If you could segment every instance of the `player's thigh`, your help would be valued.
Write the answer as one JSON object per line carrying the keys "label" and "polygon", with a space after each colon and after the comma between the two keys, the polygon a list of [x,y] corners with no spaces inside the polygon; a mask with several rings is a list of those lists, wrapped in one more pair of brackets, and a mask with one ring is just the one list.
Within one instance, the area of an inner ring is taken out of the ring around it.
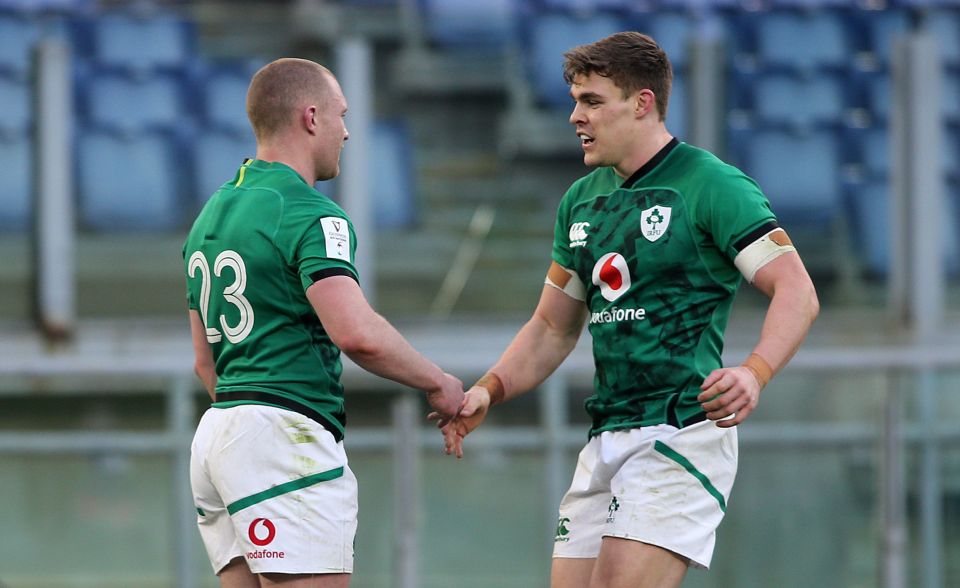
{"label": "player's thigh", "polygon": [[244,558],[238,557],[232,560],[219,572],[218,576],[221,588],[261,588],[259,578],[251,572]]}
{"label": "player's thigh", "polygon": [[341,574],[353,572],[353,547],[357,523],[357,482],[348,465],[343,446],[322,426],[294,412],[257,405],[244,405],[222,410],[232,419],[222,430],[217,445],[220,451],[211,467],[218,491],[229,513],[239,550],[254,574]]}
{"label": "player's thigh", "polygon": [[613,537],[604,537],[599,555],[594,566],[589,583],[579,584],[593,588],[672,588],[680,586],[689,566],[688,560],[666,549],[638,541]]}
{"label": "player's thigh", "polygon": [[349,584],[351,575],[349,574],[260,574],[261,582],[260,586],[263,588],[280,587],[287,588],[347,588]]}
{"label": "player's thigh", "polygon": [[596,560],[595,558],[566,558],[556,557],[552,560],[551,575],[551,588],[583,588],[589,585],[590,580]]}

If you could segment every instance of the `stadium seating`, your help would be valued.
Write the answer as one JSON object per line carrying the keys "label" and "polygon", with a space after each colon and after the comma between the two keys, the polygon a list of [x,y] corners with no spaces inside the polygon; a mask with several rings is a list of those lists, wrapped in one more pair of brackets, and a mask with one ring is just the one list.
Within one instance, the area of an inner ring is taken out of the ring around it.
{"label": "stadium seating", "polygon": [[845,70],[849,66],[852,50],[846,22],[841,13],[829,11],[788,11],[784,10],[756,15],[753,20],[758,64],[765,68],[809,72],[826,69]]}
{"label": "stadium seating", "polygon": [[753,87],[753,110],[758,124],[786,127],[800,130],[815,126],[835,126],[841,124],[846,103],[845,96],[845,78],[840,76],[831,76],[824,74],[812,77],[798,76],[787,73],[755,76]]}
{"label": "stadium seating", "polygon": [[[874,277],[885,277],[890,269],[892,255],[890,183],[879,178],[865,183],[853,190],[850,203],[852,209],[851,220],[854,249],[868,275]],[[955,273],[960,263],[960,250],[955,229],[957,220],[956,199],[948,190],[945,194],[942,232],[945,269],[951,273]]]}
{"label": "stadium seating", "polygon": [[960,67],[960,11],[955,4],[952,10],[944,8],[936,10],[932,10],[927,14],[926,25],[936,38],[942,60],[945,65],[951,68]]}
{"label": "stadium seating", "polygon": [[56,14],[75,14],[87,10],[96,6],[98,0],[0,0],[0,10],[21,13],[19,14],[29,15],[41,13]]}
{"label": "stadium seating", "polygon": [[413,177],[415,172],[412,151],[411,139],[408,129],[399,121],[378,121],[374,124],[370,158],[372,163],[371,172],[372,183],[371,188],[374,210],[374,221],[378,227],[393,228],[411,225],[416,219],[417,210]]}
{"label": "stadium seating", "polygon": [[424,17],[427,39],[431,43],[448,50],[475,50],[485,48],[501,49],[512,37],[515,18],[515,2],[511,0],[420,0]]}
{"label": "stadium seating", "polygon": [[595,13],[582,17],[575,14],[558,12],[538,15],[525,19],[523,26],[525,32],[524,39],[526,47],[527,65],[526,70],[531,81],[536,102],[549,107],[570,108],[569,89],[562,76],[563,53],[578,45],[591,42],[624,29],[624,22],[617,15],[609,13]]}
{"label": "stadium seating", "polygon": [[188,118],[184,100],[184,82],[180,76],[158,72],[146,77],[136,76],[119,70],[98,70],[89,75],[78,78],[78,96],[82,105],[79,110],[83,119],[90,124],[131,132],[152,128],[173,131]]}
{"label": "stadium seating", "polygon": [[687,70],[689,58],[689,45],[693,38],[696,23],[686,12],[674,11],[655,11],[643,13],[629,20],[628,24],[630,29],[649,34],[654,38],[667,54],[675,73],[681,73]]}
{"label": "stadium seating", "polygon": [[893,50],[896,42],[909,32],[910,28],[909,16],[906,11],[898,10],[879,10],[875,11],[863,11],[858,14],[860,23],[864,30],[865,40],[864,47],[873,63],[875,68],[883,70],[889,70]]}
{"label": "stadium seating", "polygon": [[678,75],[674,78],[669,99],[667,117],[665,122],[668,130],[675,136],[683,140],[688,137],[688,116],[689,108],[687,86],[687,82],[685,76]]}
{"label": "stadium seating", "polygon": [[[412,153],[412,139],[408,128],[402,122],[393,120],[376,120],[373,125],[369,159],[372,163],[370,170],[371,194],[374,224],[379,228],[393,228],[408,227],[416,222],[418,214],[414,176],[415,170]],[[316,183],[316,188],[324,194],[336,200],[341,196],[339,177],[334,179]],[[349,143],[346,148],[349,157]]]}
{"label": "stadium seating", "polygon": [[194,209],[198,209],[222,184],[232,179],[243,161],[256,155],[256,146],[254,136],[248,125],[243,131],[237,130],[210,128],[204,128],[198,131],[194,141],[193,154],[194,183],[191,192],[194,202]]}
{"label": "stadium seating", "polygon": [[[872,114],[879,122],[887,121],[892,109],[893,99],[893,93],[890,76],[871,76],[868,82],[868,103]],[[941,109],[945,122],[960,122],[960,74],[947,71],[942,79],[941,94]]]}
{"label": "stadium seating", "polygon": [[246,111],[246,93],[251,78],[258,68],[264,64],[260,61],[253,60],[248,61],[210,64],[200,69],[196,74],[201,78],[195,85],[201,88],[202,101],[201,112],[204,125],[241,133],[249,130],[249,123]]}
{"label": "stadium seating", "polygon": [[27,132],[32,122],[32,104],[31,87],[26,81],[16,77],[8,77],[0,75],[0,120],[0,135],[7,134],[21,134]]}
{"label": "stadium seating", "polygon": [[179,197],[183,171],[179,155],[182,151],[172,134],[144,131],[131,134],[93,127],[80,129],[77,144],[78,165],[76,177],[79,194],[79,219],[84,228],[103,231],[168,230],[179,227],[183,221],[183,207]]}
{"label": "stadium seating", "polygon": [[744,171],[758,182],[769,199],[774,210],[784,226],[822,227],[826,231],[839,213],[841,204],[840,171],[842,149],[836,134],[830,131],[813,131],[808,133],[794,134],[769,130],[751,133],[746,139]]}
{"label": "stadium seating", "polygon": [[196,35],[195,24],[172,14],[162,13],[145,15],[122,12],[111,12],[99,15],[88,24],[93,61],[99,66],[130,70],[148,75],[152,71],[161,69],[170,70],[184,70],[196,53]]}
{"label": "stadium seating", "polygon": [[0,201],[0,231],[21,231],[27,228],[30,221],[33,178],[32,144],[26,133],[0,133],[0,161],[3,161],[6,168],[3,191]]}
{"label": "stadium seating", "polygon": [[31,65],[33,48],[40,35],[40,27],[36,22],[22,15],[14,13],[6,14],[0,12],[0,73],[20,77],[26,77]]}

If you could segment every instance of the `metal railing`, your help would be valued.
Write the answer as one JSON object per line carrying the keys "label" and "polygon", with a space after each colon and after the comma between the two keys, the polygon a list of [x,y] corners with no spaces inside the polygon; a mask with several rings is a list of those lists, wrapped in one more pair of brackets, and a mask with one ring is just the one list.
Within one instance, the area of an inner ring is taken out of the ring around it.
{"label": "metal railing", "polygon": [[[960,427],[937,422],[935,391],[936,370],[960,368],[960,347],[899,346],[895,347],[813,348],[802,350],[785,370],[790,373],[878,371],[891,375],[916,374],[919,423],[904,428],[901,412],[902,391],[887,377],[884,427],[847,423],[786,423],[752,422],[740,432],[743,445],[806,447],[868,445],[881,444],[882,464],[877,482],[883,510],[883,586],[905,586],[906,533],[905,529],[904,444],[919,444],[921,453],[920,532],[926,587],[943,586],[940,496],[939,449],[942,444],[960,442]],[[0,385],[0,398],[29,397],[31,386],[43,380],[45,390],[57,389],[64,393],[76,393],[79,386],[70,383],[92,377],[100,381],[133,379],[168,383],[160,393],[166,398],[166,424],[161,432],[0,432],[0,454],[92,454],[105,451],[133,454],[159,454],[171,456],[170,491],[177,511],[172,529],[177,587],[189,588],[198,584],[189,564],[195,531],[194,510],[189,492],[189,452],[200,389],[185,357],[145,357],[134,360],[40,355],[28,358],[0,358],[0,381],[23,381],[30,385]],[[437,446],[437,432],[423,424],[419,395],[372,376],[347,362],[344,378],[356,388],[381,391],[395,390],[392,431],[381,428],[350,428],[349,451],[390,450],[394,457],[394,489],[396,508],[394,577],[401,588],[419,587],[417,517],[413,505],[418,503],[420,458],[424,448]],[[543,450],[546,465],[545,504],[550,510],[545,519],[551,523],[570,474],[565,464],[566,452],[585,443],[583,427],[571,427],[565,402],[571,379],[582,380],[592,374],[592,360],[582,347],[538,390],[539,426],[487,428],[470,439],[474,451],[489,447]],[[448,370],[461,374],[480,373],[495,358],[453,352],[451,346],[441,345],[432,356]],[[730,359],[746,355],[741,350],[730,350]]]}

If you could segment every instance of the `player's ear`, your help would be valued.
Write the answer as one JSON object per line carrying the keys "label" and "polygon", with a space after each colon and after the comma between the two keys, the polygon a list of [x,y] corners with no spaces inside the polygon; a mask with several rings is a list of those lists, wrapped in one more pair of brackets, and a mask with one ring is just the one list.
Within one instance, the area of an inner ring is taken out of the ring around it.
{"label": "player's ear", "polygon": [[655,108],[656,98],[653,92],[648,89],[643,89],[634,94],[634,103],[635,117],[640,118],[646,115],[651,110]]}
{"label": "player's ear", "polygon": [[318,129],[318,124],[317,120],[318,116],[317,108],[314,104],[303,109],[301,116],[301,123],[304,129],[314,135]]}

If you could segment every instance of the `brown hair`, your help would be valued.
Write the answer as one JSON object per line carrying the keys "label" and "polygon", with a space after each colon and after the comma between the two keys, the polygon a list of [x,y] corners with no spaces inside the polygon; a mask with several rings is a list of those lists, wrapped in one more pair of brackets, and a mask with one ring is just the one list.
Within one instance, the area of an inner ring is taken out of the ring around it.
{"label": "brown hair", "polygon": [[297,109],[309,102],[315,101],[324,102],[329,91],[332,74],[328,69],[312,61],[294,58],[281,58],[262,67],[253,77],[247,92],[246,107],[248,117],[258,141],[269,138],[286,127]]}
{"label": "brown hair", "polygon": [[563,76],[566,82],[571,85],[577,75],[588,75],[592,73],[609,78],[622,90],[624,98],[642,89],[649,89],[654,93],[660,121],[666,118],[669,95],[673,77],[671,65],[665,53],[650,36],[637,32],[619,32],[595,42],[575,47],[564,54]]}

